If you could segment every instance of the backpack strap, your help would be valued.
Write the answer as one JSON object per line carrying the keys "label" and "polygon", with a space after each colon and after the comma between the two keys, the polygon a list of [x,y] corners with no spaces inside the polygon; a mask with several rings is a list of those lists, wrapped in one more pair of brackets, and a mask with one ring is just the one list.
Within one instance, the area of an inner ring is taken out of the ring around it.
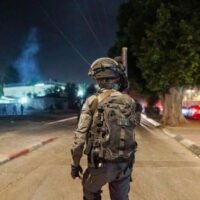
{"label": "backpack strap", "polygon": [[117,91],[115,90],[111,89],[113,90],[107,90],[101,93],[97,96],[98,98],[98,103],[100,103],[113,93]]}
{"label": "backpack strap", "polygon": [[94,115],[95,112],[100,102],[101,103],[103,101],[113,93],[117,91],[115,90],[105,90],[107,91],[103,91],[103,92],[96,95],[97,98],[94,99],[92,103],[90,108],[91,108],[92,115]]}

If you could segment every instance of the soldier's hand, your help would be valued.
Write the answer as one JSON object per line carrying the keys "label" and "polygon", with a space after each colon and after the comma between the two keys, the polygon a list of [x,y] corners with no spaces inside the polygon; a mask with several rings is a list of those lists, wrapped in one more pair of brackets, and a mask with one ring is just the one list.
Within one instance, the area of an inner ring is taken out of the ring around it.
{"label": "soldier's hand", "polygon": [[80,165],[76,166],[75,165],[71,165],[71,175],[73,179],[77,178],[81,178],[81,174],[83,173],[83,170],[81,166]]}

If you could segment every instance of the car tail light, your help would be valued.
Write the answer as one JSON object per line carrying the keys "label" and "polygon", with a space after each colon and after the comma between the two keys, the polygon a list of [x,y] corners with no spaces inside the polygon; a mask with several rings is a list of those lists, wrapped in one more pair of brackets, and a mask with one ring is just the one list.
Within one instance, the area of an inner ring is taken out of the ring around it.
{"label": "car tail light", "polygon": [[192,109],[191,110],[193,116],[198,110],[194,108]]}

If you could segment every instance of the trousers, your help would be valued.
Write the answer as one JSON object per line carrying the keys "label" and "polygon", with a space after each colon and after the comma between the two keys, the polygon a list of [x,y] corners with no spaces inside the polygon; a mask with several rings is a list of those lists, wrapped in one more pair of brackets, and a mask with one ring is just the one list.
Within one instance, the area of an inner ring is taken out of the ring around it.
{"label": "trousers", "polygon": [[102,193],[101,189],[107,182],[109,185],[110,200],[128,200],[128,194],[130,189],[130,185],[131,175],[132,169],[129,168],[127,163],[119,163],[105,162],[102,167],[98,168],[96,168],[88,167],[84,173],[82,182],[83,188],[83,195],[84,195],[83,199],[86,200],[101,200],[101,193]]}

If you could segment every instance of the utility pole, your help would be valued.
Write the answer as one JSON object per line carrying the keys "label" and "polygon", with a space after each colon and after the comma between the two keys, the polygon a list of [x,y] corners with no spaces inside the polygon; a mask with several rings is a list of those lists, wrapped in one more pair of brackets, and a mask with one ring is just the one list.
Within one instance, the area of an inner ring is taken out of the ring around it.
{"label": "utility pole", "polygon": [[122,50],[122,56],[121,54],[122,59],[122,63],[126,70],[126,74],[128,78],[128,70],[127,57],[127,52],[128,48],[127,47],[123,47]]}

